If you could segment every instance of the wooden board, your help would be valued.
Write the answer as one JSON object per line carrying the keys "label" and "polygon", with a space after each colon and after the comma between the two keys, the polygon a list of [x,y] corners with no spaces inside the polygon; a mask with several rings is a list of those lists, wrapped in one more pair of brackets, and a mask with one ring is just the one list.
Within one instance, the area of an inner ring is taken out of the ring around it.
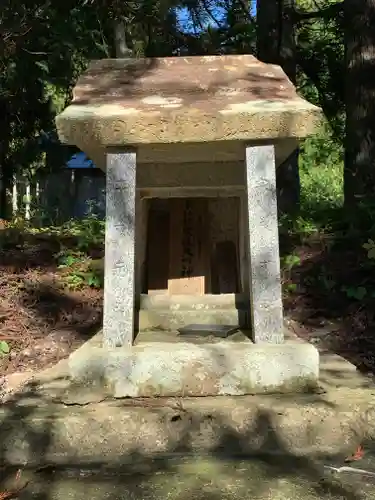
{"label": "wooden board", "polygon": [[159,210],[151,204],[149,212],[148,226],[147,263],[147,288],[148,294],[168,294],[169,254],[169,245],[170,219],[168,211]]}
{"label": "wooden board", "polygon": [[239,281],[237,249],[235,243],[232,241],[223,241],[216,244],[214,255],[214,263],[213,270],[215,286],[216,289],[214,293],[224,294],[229,293],[238,293],[239,289]]}
{"label": "wooden board", "polygon": [[210,271],[209,232],[207,200],[190,198],[186,199],[170,199],[170,234],[169,238],[170,244],[170,264],[169,269],[168,292],[171,295],[187,294],[188,295],[202,295],[210,292]]}
{"label": "wooden board", "polygon": [[218,198],[210,200],[209,205],[211,224],[210,230],[212,250],[212,294],[236,293],[240,290],[239,273],[240,275],[239,240],[240,200],[238,197],[230,197],[226,198]]}

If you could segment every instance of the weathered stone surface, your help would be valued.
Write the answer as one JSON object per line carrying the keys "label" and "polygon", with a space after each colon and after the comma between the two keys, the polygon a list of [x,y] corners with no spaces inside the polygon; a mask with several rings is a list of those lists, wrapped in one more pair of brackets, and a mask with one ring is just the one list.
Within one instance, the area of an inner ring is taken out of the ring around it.
{"label": "weathered stone surface", "polygon": [[250,323],[249,317],[251,313],[246,309],[237,310],[235,307],[224,309],[201,309],[179,310],[167,309],[163,310],[158,308],[139,311],[138,322],[139,331],[156,330],[171,330],[173,331],[177,329],[193,323],[205,324],[232,325],[238,325],[243,328],[248,328]]}
{"label": "weathered stone surface", "polygon": [[[222,141],[219,143],[215,142],[185,143],[176,143],[142,144],[137,146],[137,165],[139,169],[144,168],[149,170],[149,175],[153,176],[153,164],[173,164],[171,172],[174,166],[188,161],[190,165],[193,163],[209,163],[238,162],[242,169],[245,158],[245,151],[244,142],[240,141]],[[277,167],[298,147],[299,141],[295,138],[282,138],[269,141],[275,145],[276,163]],[[92,142],[90,145],[85,145],[84,151],[92,160],[97,167],[105,171],[106,167],[106,147],[99,143]],[[250,143],[255,146],[263,144],[265,142],[255,140]],[[140,176],[138,170],[139,179],[136,180],[142,183],[143,172]],[[249,140],[245,142],[249,145]]]}
{"label": "weathered stone surface", "polygon": [[[151,331],[143,331],[138,333],[135,340],[136,345],[153,343],[156,344],[160,342],[165,343],[170,343],[174,344],[179,343],[185,343],[200,344],[230,342],[243,343],[247,344],[252,343],[249,332],[243,329],[239,329],[230,325],[224,325],[222,330],[231,330],[231,333],[226,337],[221,336],[218,332],[220,325],[212,324],[202,325],[200,322],[199,325],[186,325],[192,327],[187,334],[186,332],[186,328],[181,331],[165,331],[161,330]],[[194,326],[196,326],[197,330],[194,330]]]}
{"label": "weathered stone surface", "polygon": [[[321,356],[321,390],[315,394],[272,395],[183,399],[165,398],[106,400],[98,387],[84,386],[82,393],[71,390],[64,366],[59,371],[55,367],[35,376],[30,386],[16,392],[10,400],[1,406],[0,417],[1,461],[23,468],[49,464],[65,464],[68,468],[78,464],[107,464],[111,461],[125,464],[141,456],[151,458],[159,453],[185,453],[201,451],[209,453],[250,454],[254,452],[323,456],[328,462],[335,461],[337,452],[343,457],[352,453],[359,443],[365,444],[371,454],[375,432],[375,410],[374,385],[371,377],[364,377],[344,359],[324,352]],[[94,339],[79,350],[92,349],[98,339]],[[95,399],[96,393],[101,404],[86,404]],[[94,393],[88,398],[90,387]]]}
{"label": "weathered stone surface", "polygon": [[268,342],[279,343],[283,341],[283,320],[280,271],[278,231],[277,197],[276,192],[276,175],[273,145],[246,148],[246,164],[248,203],[250,273],[251,295],[252,334],[254,342]]}
{"label": "weathered stone surface", "polygon": [[111,395],[115,397],[198,396],[237,395],[276,392],[294,392],[305,391],[317,385],[319,373],[319,353],[313,345],[301,343],[287,343],[280,345],[255,345],[250,343],[225,341],[217,343],[194,344],[181,342],[176,344],[164,342],[152,343],[141,343],[128,350],[121,349],[89,348],[78,350],[69,358],[70,373],[74,380],[87,382],[102,380],[109,389]]}
{"label": "weathered stone surface", "polygon": [[320,455],[349,454],[366,437],[375,436],[375,415],[374,400],[370,390],[339,388],[320,398],[315,395],[290,398],[273,396],[231,397],[186,399],[182,402],[163,399],[150,400],[148,405],[141,400],[108,402],[83,407],[49,404],[40,400],[31,401],[28,394],[23,398],[18,395],[19,407],[13,403],[3,406],[0,411],[0,436],[3,462],[21,467],[51,464],[64,464],[68,467],[79,463],[83,465],[113,462],[132,463],[137,456],[150,457],[181,451],[181,443],[185,444],[184,453],[200,451],[206,452],[247,454],[258,451],[302,455],[310,453]]}
{"label": "weathered stone surface", "polygon": [[280,67],[263,63],[249,55],[229,55],[225,56],[205,56],[125,60],[105,60],[93,62],[77,82],[72,103],[56,120],[60,140],[66,143],[78,145],[82,150],[88,150],[90,144],[117,145],[128,145],[168,143],[252,140],[294,137],[299,138],[312,134],[322,117],[319,109],[298,96],[294,87]]}
{"label": "weathered stone surface", "polygon": [[155,295],[141,294],[139,298],[139,308],[145,310],[158,310],[187,311],[191,310],[195,311],[228,310],[235,310],[239,308],[248,308],[249,302],[247,294],[242,293],[238,294],[228,293],[230,294],[218,294],[220,295],[206,294],[201,296],[193,295],[171,295],[157,294]]}
{"label": "weathered stone surface", "polygon": [[134,318],[135,228],[135,195],[136,173],[136,153],[132,151],[116,152],[109,151],[107,155],[106,213],[105,260],[104,307],[103,330],[105,344],[112,347],[131,346],[133,340]]}

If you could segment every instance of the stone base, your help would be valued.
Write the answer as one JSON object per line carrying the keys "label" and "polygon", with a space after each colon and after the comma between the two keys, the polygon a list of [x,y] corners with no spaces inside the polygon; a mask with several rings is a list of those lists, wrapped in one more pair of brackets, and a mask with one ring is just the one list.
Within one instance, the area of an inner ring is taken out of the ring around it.
{"label": "stone base", "polygon": [[227,340],[222,342],[213,343],[165,342],[142,342],[129,349],[121,348],[105,348],[89,342],[70,356],[69,363],[71,378],[79,384],[98,384],[104,386],[109,395],[116,398],[135,397],[153,397],[166,396],[170,397],[238,395],[269,393],[306,392],[313,389],[317,386],[319,374],[319,353],[313,345],[297,342],[287,342],[279,345],[271,344],[255,345],[248,341],[240,342]]}

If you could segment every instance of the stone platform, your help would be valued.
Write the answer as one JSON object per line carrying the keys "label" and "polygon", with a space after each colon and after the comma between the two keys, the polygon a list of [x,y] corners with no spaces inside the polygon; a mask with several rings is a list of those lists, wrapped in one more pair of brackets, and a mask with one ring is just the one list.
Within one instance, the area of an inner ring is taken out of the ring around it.
{"label": "stone platform", "polygon": [[239,395],[268,393],[309,392],[317,386],[319,374],[319,354],[314,346],[303,342],[288,340],[282,344],[253,344],[244,333],[238,332],[226,340],[203,342],[181,340],[178,335],[160,331],[141,334],[132,348],[115,348],[103,347],[101,335],[98,335],[71,355],[69,361],[70,377],[79,384],[98,384],[103,386],[109,396],[117,398],[130,397],[169,397]]}
{"label": "stone platform", "polygon": [[[340,455],[342,461],[362,443],[368,454],[375,446],[375,417],[374,380],[359,374],[353,365],[333,353],[321,351],[319,390],[311,394],[284,394],[190,398],[146,398],[113,400],[98,386],[78,386],[70,379],[67,359],[39,374],[30,374],[27,382],[16,388],[13,381],[1,403],[0,422],[1,462],[23,470],[23,479],[26,467],[36,468],[47,464],[72,468],[79,466],[105,467],[112,463],[118,464],[133,463],[138,459],[146,458],[153,462],[155,458],[165,459],[168,455],[192,456],[195,461],[198,453],[217,457],[228,454],[237,458],[242,455],[246,457],[255,453],[275,456],[275,460],[283,466],[285,457],[302,457],[309,460],[317,458],[333,465]],[[96,338],[91,343],[92,350],[100,338]],[[301,469],[296,467],[296,474],[300,475]],[[339,498],[355,498],[344,495]],[[367,468],[359,462],[358,467]]]}
{"label": "stone platform", "polygon": [[[100,385],[109,396],[117,398],[128,397],[141,397],[230,396],[250,394],[308,392],[317,386],[319,375],[319,354],[314,346],[303,342],[284,327],[284,343],[253,343],[252,332],[245,327],[249,325],[249,299],[247,294],[224,294],[220,295],[190,296],[140,295],[136,305],[139,316],[139,331],[132,346],[114,348],[104,344],[101,332],[69,357],[70,376],[79,384]],[[181,335],[177,329],[198,323],[205,325],[237,325],[241,328],[224,338],[213,333]]]}

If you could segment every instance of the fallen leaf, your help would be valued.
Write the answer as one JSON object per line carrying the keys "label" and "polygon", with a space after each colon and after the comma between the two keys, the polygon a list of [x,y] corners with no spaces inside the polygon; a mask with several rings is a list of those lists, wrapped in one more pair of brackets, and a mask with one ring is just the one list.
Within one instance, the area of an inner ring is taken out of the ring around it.
{"label": "fallen leaf", "polygon": [[345,462],[346,463],[347,463],[360,460],[363,458],[364,454],[364,450],[362,446],[360,445],[359,445],[353,455],[346,457]]}
{"label": "fallen leaf", "polygon": [[[0,492],[0,500],[5,500],[16,499],[21,491],[25,489],[28,484],[28,480],[26,483],[21,486],[16,488],[17,489],[6,491]],[[19,482],[22,472],[20,468],[17,472],[16,477],[16,482]]]}

